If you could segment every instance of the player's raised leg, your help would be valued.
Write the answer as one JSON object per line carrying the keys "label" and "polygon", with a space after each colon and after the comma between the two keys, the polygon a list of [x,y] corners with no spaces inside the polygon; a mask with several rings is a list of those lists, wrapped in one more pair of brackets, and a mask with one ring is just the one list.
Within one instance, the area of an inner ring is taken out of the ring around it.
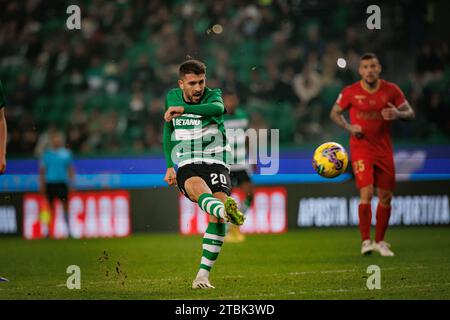
{"label": "player's raised leg", "polygon": [[394,256],[394,253],[390,249],[390,244],[384,241],[385,234],[388,227],[391,213],[391,209],[392,191],[378,188],[378,194],[379,202],[377,207],[376,216],[376,231],[374,248],[383,256]]}
{"label": "player's raised leg", "polygon": [[213,196],[210,189],[204,180],[199,177],[192,177],[185,181],[185,189],[188,194],[190,199],[197,202],[200,208],[204,211],[218,219],[223,219],[228,222],[238,225],[242,225],[245,219],[244,215],[238,210],[236,202],[232,197],[228,197],[222,201]]}
{"label": "player's raised leg", "polygon": [[200,208],[207,213],[214,217],[218,219],[222,219],[227,220],[224,204],[221,201],[214,197],[210,189],[205,181],[200,177],[195,176],[186,180],[184,187],[188,195],[191,200],[197,202]]}
{"label": "player's raised leg", "polygon": [[370,235],[371,222],[372,218],[371,202],[373,195],[373,185],[370,185],[360,188],[360,202],[358,210],[359,220],[359,228],[361,236],[362,241],[361,250],[361,254],[370,254],[374,250]]}

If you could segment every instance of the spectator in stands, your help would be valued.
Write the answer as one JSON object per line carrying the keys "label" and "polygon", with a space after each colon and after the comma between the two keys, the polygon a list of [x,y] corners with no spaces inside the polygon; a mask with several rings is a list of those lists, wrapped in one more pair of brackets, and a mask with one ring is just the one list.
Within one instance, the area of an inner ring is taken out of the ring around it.
{"label": "spectator in stands", "polygon": [[69,127],[67,133],[67,144],[70,149],[75,153],[78,153],[82,151],[83,145],[84,145],[88,138],[87,130],[86,129],[86,125],[79,126],[75,125],[69,125]]}
{"label": "spectator in stands", "polygon": [[[122,1],[120,5],[103,1],[90,1],[83,9],[83,26],[81,31],[61,33],[53,24],[64,25],[66,15],[54,16],[54,12],[65,12],[64,2],[54,2],[50,11],[45,1],[32,1],[26,4],[9,2],[0,13],[0,76],[4,83],[9,83],[8,122],[11,135],[8,145],[9,153],[28,155],[33,154],[37,132],[44,132],[49,122],[42,114],[38,98],[45,97],[52,101],[53,96],[62,93],[88,99],[102,95],[129,97],[122,104],[139,106],[141,98],[136,98],[136,83],[140,84],[140,92],[144,94],[143,113],[148,102],[146,97],[163,96],[176,78],[178,62],[188,54],[209,61],[210,85],[219,80],[223,89],[235,91],[244,105],[260,105],[267,111],[285,102],[296,108],[297,100],[316,105],[319,86],[314,77],[323,78],[323,86],[340,86],[344,83],[354,82],[361,51],[385,49],[387,55],[394,51],[406,58],[401,65],[417,67],[411,87],[412,100],[425,115],[431,107],[448,108],[448,93],[440,92],[437,96],[424,92],[431,81],[439,80],[441,72],[447,80],[450,62],[448,43],[438,43],[439,35],[435,34],[436,43],[424,44],[423,38],[435,21],[425,21],[426,15],[415,9],[411,21],[399,19],[410,14],[412,7],[408,5],[396,6],[395,16],[388,13],[382,17],[384,27],[395,26],[397,32],[368,33],[358,32],[361,22],[359,12],[364,9],[360,1],[350,0],[325,7],[316,1],[262,1],[249,5],[242,1],[204,2],[179,1],[171,2],[155,1]],[[84,140],[81,128],[64,127],[76,153],[81,142],[80,152],[101,152],[98,120],[93,118],[104,114],[99,111],[89,116],[88,137]],[[426,127],[437,127],[437,133],[446,133],[443,117],[437,119],[424,117],[426,123],[416,122],[409,124],[419,131]],[[296,95],[293,99],[286,86],[292,76],[292,69],[297,76],[292,89]],[[411,36],[417,27],[418,31],[414,42],[401,41],[402,35]],[[336,59],[344,56],[348,65],[344,68],[336,68]],[[138,122],[139,130],[153,134],[154,126],[144,129],[145,123]],[[40,118],[37,129],[34,122],[22,123],[31,113],[34,119]],[[396,69],[389,66],[397,61],[391,57],[387,61],[386,72]],[[306,81],[302,71],[303,66],[309,66],[310,74]],[[215,24],[222,25],[222,32],[218,33],[210,31]],[[408,72],[395,74],[407,80]],[[137,115],[132,112],[128,115],[131,121]],[[274,120],[266,117],[268,127]],[[22,141],[25,136],[25,143],[18,144],[11,141]],[[145,148],[155,143],[144,142]],[[440,26],[434,23],[433,28],[437,31]],[[67,105],[68,113],[73,106]]]}
{"label": "spectator in stands", "polygon": [[306,64],[303,68],[301,73],[296,75],[293,79],[292,83],[294,91],[297,95],[301,103],[307,105],[318,96],[322,87],[322,79],[316,70],[311,70],[310,66]]}
{"label": "spectator in stands", "polygon": [[148,56],[146,55],[141,55],[140,57],[139,55],[139,60],[138,64],[134,70],[133,72],[135,80],[139,80],[145,88],[151,86],[152,82],[155,81],[155,74],[154,69],[150,66]]}
{"label": "spectator in stands", "polygon": [[58,131],[58,130],[55,124],[50,124],[47,129],[47,130],[40,134],[37,141],[36,145],[34,149],[34,155],[38,158],[42,156],[43,152],[50,146],[50,137],[54,132]]}
{"label": "spectator in stands", "polygon": [[298,101],[298,99],[293,89],[292,84],[293,79],[294,75],[294,68],[291,66],[286,66],[281,72],[281,76],[278,66],[272,64],[272,67],[268,68],[269,74],[269,79],[267,87],[267,95],[271,100],[279,102],[284,101],[294,103]]}
{"label": "spectator in stands", "polygon": [[123,122],[124,119],[121,118],[117,112],[113,111],[102,116],[101,132],[99,146],[100,150],[107,152],[108,151],[118,152],[121,146],[121,134],[124,130],[126,126]]}
{"label": "spectator in stands", "polygon": [[420,73],[430,73],[435,71],[439,69],[443,69],[443,62],[438,55],[432,46],[428,42],[422,46],[421,51],[417,59],[416,70]]}

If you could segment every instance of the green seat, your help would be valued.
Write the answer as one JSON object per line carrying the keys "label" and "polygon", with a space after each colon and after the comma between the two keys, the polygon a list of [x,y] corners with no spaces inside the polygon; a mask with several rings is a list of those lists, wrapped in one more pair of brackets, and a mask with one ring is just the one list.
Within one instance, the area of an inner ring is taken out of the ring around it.
{"label": "green seat", "polygon": [[150,65],[152,65],[154,68],[157,63],[157,59],[155,59],[155,54],[156,48],[155,44],[148,41],[144,41],[146,42],[141,42],[128,49],[126,53],[125,54],[127,58],[130,63],[130,68],[133,68],[137,66],[139,59],[140,55],[145,55],[148,56]]}
{"label": "green seat", "polygon": [[51,97],[51,109],[64,110],[66,109],[66,104],[67,100],[65,95],[63,94],[56,94]]}
{"label": "green seat", "polygon": [[128,141],[131,141],[142,138],[144,132],[142,127],[140,126],[132,126],[128,128],[126,133],[126,137]]}
{"label": "green seat", "polygon": [[275,129],[279,129],[279,134],[280,142],[288,142],[292,141],[295,129],[295,119],[292,115],[293,106],[287,103],[282,103],[270,108],[270,117],[271,121],[270,123],[270,127]]}
{"label": "green seat", "polygon": [[86,105],[85,106],[88,113],[92,112],[93,109],[96,108],[100,110],[103,108],[103,104],[104,98],[102,95],[95,95],[91,97],[86,101]]}
{"label": "green seat", "polygon": [[128,92],[123,92],[125,93],[120,93],[115,96],[115,103],[116,111],[120,113],[118,114],[124,114],[128,111],[130,102],[131,96]]}
{"label": "green seat", "polygon": [[99,99],[99,106],[101,111],[107,113],[114,110],[114,96],[106,95],[102,95],[101,99]]}
{"label": "green seat", "polygon": [[44,113],[47,111],[48,111],[49,106],[49,102],[47,97],[45,96],[39,96],[35,101],[33,105],[33,115],[37,117],[40,114]]}
{"label": "green seat", "polygon": [[58,110],[52,110],[46,115],[45,122],[47,125],[52,124],[56,124],[54,125],[61,126],[62,124],[62,119],[61,121],[62,115],[61,117],[62,113]]}
{"label": "green seat", "polygon": [[108,95],[104,96],[102,102],[101,101],[102,109],[103,111],[108,112],[114,111],[119,113],[120,114],[127,112],[130,96],[128,93],[122,93],[120,94],[112,95]]}
{"label": "green seat", "polygon": [[35,101],[33,105],[33,116],[35,120],[38,124],[41,124],[46,122],[46,117],[51,108],[51,107],[49,99],[45,96],[39,96]]}

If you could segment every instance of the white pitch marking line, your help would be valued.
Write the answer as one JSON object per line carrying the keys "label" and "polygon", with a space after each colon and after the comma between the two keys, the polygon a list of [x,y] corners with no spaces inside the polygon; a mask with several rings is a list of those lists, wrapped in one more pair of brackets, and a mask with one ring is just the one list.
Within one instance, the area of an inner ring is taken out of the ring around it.
{"label": "white pitch marking line", "polygon": [[[226,296],[216,297],[208,297],[214,299],[232,299],[230,300],[238,299],[254,297],[265,297],[285,295],[305,294],[326,293],[339,293],[350,292],[365,291],[369,290],[365,288],[361,289],[345,289],[339,288],[341,289],[329,289],[325,290],[307,291],[290,292],[284,293],[261,294],[251,295]],[[391,287],[386,288],[383,290],[400,289],[404,289],[419,288],[435,286],[449,286],[450,283],[426,283],[428,284],[420,285],[401,286]],[[193,300],[204,299],[202,298],[197,298]]]}

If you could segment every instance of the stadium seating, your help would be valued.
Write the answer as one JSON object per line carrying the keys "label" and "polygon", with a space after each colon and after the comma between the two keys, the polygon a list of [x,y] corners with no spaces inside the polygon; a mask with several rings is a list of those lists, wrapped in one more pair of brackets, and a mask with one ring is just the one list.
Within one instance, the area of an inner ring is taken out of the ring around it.
{"label": "stadium seating", "polygon": [[[358,78],[357,72],[351,64],[352,54],[368,49],[383,53],[383,76],[401,84],[412,105],[424,113],[432,106],[430,93],[439,96],[443,117],[427,117],[428,126],[418,121],[407,125],[412,128],[394,130],[395,139],[415,139],[419,142],[448,141],[450,134],[450,125],[441,119],[449,118],[450,100],[450,66],[444,43],[436,43],[431,49],[436,58],[433,62],[415,43],[402,45],[404,52],[384,53],[383,48],[397,42],[402,33],[382,33],[379,43],[371,43],[369,39],[347,39],[347,34],[361,23],[354,18],[349,7],[341,3],[329,9],[329,20],[322,13],[293,11],[278,20],[271,20],[269,16],[282,10],[275,2],[257,6],[258,20],[241,20],[245,6],[235,8],[230,4],[224,5],[219,19],[202,9],[195,13],[197,23],[191,26],[181,2],[150,4],[143,9],[136,4],[126,1],[116,5],[113,17],[108,16],[104,2],[82,1],[88,10],[84,10],[85,30],[61,33],[61,26],[65,25],[64,16],[57,16],[51,11],[41,10],[42,3],[29,12],[19,5],[19,13],[27,17],[25,25],[13,31],[13,35],[0,41],[1,53],[0,78],[4,84],[8,102],[8,109],[18,108],[22,112],[10,112],[8,123],[11,131],[20,127],[20,118],[24,112],[31,115],[40,134],[53,124],[67,130],[75,104],[80,105],[89,116],[95,108],[101,116],[116,112],[122,117],[131,118],[130,104],[133,94],[141,91],[144,95],[144,115],[154,100],[163,101],[164,92],[176,85],[176,67],[188,54],[204,60],[208,67],[208,81],[216,86],[236,89],[241,98],[248,114],[259,113],[270,128],[279,128],[282,146],[296,143],[295,136],[299,128],[308,125],[308,116],[297,123],[293,113],[300,100],[294,101],[290,97],[275,98],[268,92],[258,93],[261,103],[254,100],[250,88],[255,82],[262,87],[269,87],[282,78],[285,83],[292,82],[293,75],[284,72],[290,68],[298,75],[307,63],[323,77],[325,63],[329,69],[332,61],[335,75],[306,107],[320,110],[320,127],[327,128],[331,126],[327,114],[343,86]],[[127,128],[119,146],[125,150],[129,150],[134,139],[143,139],[143,126],[154,121],[143,115],[140,129],[134,126]],[[151,15],[162,10],[165,5],[170,12],[183,12],[179,19],[155,18]],[[347,69],[338,69],[334,62],[340,56],[350,61]],[[400,56],[404,57],[402,74],[394,73],[396,58]],[[235,70],[236,83],[227,83],[225,70]],[[278,71],[278,79],[271,79],[267,67],[271,63]],[[34,28],[36,43],[29,42],[25,32]],[[412,85],[410,75],[424,80],[422,86]],[[330,135],[328,129],[313,137],[319,141]],[[214,23],[222,23],[223,31],[219,33],[211,31]],[[192,39],[182,32],[183,28],[192,28]],[[136,152],[146,152],[161,145],[147,145],[144,149]],[[140,70],[142,57],[147,58],[149,65]],[[2,11],[0,18],[9,25],[7,13]],[[100,153],[108,152],[99,147],[88,152]],[[310,35],[311,28],[317,28],[317,39]],[[137,77],[138,72],[148,73],[146,78]],[[323,25],[329,21],[333,27],[328,30]],[[386,24],[392,18],[386,15]],[[42,21],[38,26],[32,21]],[[334,45],[338,51],[331,51]],[[30,156],[34,150],[28,150]]]}

